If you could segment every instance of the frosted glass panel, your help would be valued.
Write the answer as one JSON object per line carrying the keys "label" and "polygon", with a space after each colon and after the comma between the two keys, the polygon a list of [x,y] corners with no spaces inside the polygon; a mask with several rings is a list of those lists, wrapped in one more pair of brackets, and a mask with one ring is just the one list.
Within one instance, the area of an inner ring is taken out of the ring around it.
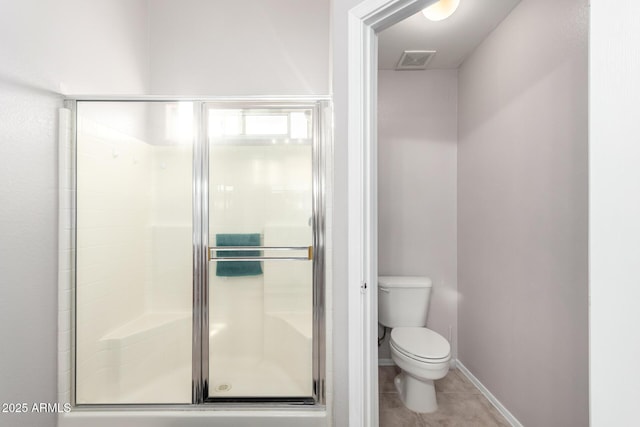
{"label": "frosted glass panel", "polygon": [[193,105],[189,103],[109,102],[79,102],[77,112],[77,264],[76,287],[76,400],[78,404],[145,403],[191,403],[192,253],[192,153]]}
{"label": "frosted glass panel", "polygon": [[[249,110],[242,110],[246,128],[243,138],[210,135],[209,202],[209,247],[257,247],[256,251],[216,252],[219,257],[238,256],[248,258],[293,257],[307,260],[255,260],[235,261],[214,260],[209,263],[209,396],[213,398],[263,398],[310,397],[312,393],[312,341],[313,265],[307,248],[313,245],[312,212],[312,147],[310,135],[311,110]],[[295,132],[299,140],[292,142],[290,132]],[[214,109],[208,113],[218,118],[219,112]],[[299,249],[265,249],[274,247]],[[297,122],[292,128],[292,116]]]}

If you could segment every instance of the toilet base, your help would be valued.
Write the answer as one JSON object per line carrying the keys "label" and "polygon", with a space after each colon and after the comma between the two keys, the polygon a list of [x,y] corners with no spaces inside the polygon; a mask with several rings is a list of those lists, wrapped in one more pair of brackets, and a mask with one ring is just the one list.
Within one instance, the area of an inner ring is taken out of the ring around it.
{"label": "toilet base", "polygon": [[425,379],[419,380],[402,371],[394,378],[394,384],[399,394],[402,401],[407,408],[415,412],[428,413],[436,411],[438,407],[437,405],[434,381]]}

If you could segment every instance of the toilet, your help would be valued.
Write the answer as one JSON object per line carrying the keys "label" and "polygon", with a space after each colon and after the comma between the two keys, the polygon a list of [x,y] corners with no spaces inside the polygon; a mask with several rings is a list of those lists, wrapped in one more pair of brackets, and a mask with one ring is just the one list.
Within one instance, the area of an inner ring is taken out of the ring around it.
{"label": "toilet", "polygon": [[451,348],[449,342],[442,336],[436,332],[426,328],[426,324],[432,283],[428,277],[404,276],[380,276],[378,280],[378,318],[381,325],[392,328],[390,343],[392,360],[402,370],[393,381],[404,405],[412,411],[425,413],[435,411],[437,407],[434,380],[441,379],[448,373],[451,356]]}

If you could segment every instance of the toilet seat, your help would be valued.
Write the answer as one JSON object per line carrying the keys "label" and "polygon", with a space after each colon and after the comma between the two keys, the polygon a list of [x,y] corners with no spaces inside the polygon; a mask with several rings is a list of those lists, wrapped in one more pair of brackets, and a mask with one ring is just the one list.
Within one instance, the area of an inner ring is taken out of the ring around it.
{"label": "toilet seat", "polygon": [[391,340],[390,344],[400,353],[414,360],[425,363],[439,363],[449,359],[451,347],[448,341],[438,333],[429,329],[421,327],[398,327],[391,330]]}

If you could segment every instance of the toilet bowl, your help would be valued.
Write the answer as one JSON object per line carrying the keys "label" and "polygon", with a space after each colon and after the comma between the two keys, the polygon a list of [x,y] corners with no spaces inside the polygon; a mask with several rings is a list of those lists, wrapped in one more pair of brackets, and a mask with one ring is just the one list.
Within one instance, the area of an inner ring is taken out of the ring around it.
{"label": "toilet bowl", "polygon": [[451,358],[451,346],[445,338],[436,332],[425,327],[428,311],[432,283],[428,277],[383,276],[378,278],[379,323],[392,329],[390,343],[392,361],[401,369],[401,373],[393,381],[402,401],[408,409],[417,412],[432,412],[437,409],[437,405],[434,381],[447,375]]}
{"label": "toilet bowl", "polygon": [[392,360],[402,370],[393,381],[402,401],[408,409],[417,412],[434,412],[437,408],[434,380],[444,378],[448,372],[451,356],[449,343],[445,338],[433,331],[426,328],[412,327],[400,327],[392,330],[390,344]]}

